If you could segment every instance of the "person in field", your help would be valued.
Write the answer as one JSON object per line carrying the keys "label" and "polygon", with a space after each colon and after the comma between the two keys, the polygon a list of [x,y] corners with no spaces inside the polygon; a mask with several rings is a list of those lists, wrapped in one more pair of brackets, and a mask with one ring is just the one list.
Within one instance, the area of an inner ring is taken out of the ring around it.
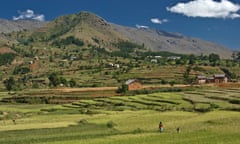
{"label": "person in field", "polygon": [[159,125],[159,129],[160,133],[163,132],[163,125],[161,121],[160,121]]}

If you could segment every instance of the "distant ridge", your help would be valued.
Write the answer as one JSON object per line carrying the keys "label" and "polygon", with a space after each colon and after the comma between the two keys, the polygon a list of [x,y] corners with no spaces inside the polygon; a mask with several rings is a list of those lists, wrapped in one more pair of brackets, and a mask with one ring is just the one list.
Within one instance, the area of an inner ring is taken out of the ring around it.
{"label": "distant ridge", "polygon": [[0,33],[9,33],[14,31],[29,30],[36,29],[44,26],[48,23],[46,22],[45,22],[34,20],[18,20],[14,21],[12,20],[0,19]]}
{"label": "distant ridge", "polygon": [[232,53],[233,52],[229,49],[225,48],[225,47],[215,43],[203,40],[197,38],[187,37],[177,33],[172,33],[158,30],[154,29],[140,29],[113,24],[115,28],[115,30],[124,35],[130,40],[139,44],[143,44],[143,42],[146,47],[148,47],[153,51],[167,51],[176,53],[187,54],[194,54],[198,55],[203,54],[208,55],[212,53],[214,53],[218,54],[223,58],[230,58]]}
{"label": "distant ridge", "polygon": [[[52,43],[55,40],[61,39],[69,36],[73,36],[80,39],[84,41],[86,45],[92,45],[98,47],[102,47],[108,50],[112,51],[117,49],[114,44],[120,41],[130,41],[142,45],[152,51],[165,51],[182,54],[209,55],[210,53],[214,53],[218,54],[223,58],[231,58],[232,51],[218,44],[196,38],[189,37],[176,33],[167,32],[159,30],[146,28],[143,29],[139,28],[127,27],[107,22],[107,21],[93,13],[85,11],[75,14],[61,16],[50,22],[44,22],[28,20],[11,21],[0,19],[0,32],[5,33],[9,33],[14,31],[29,30],[33,30],[31,36],[36,39],[40,39],[48,41],[48,43]],[[29,37],[29,34],[25,35]]]}

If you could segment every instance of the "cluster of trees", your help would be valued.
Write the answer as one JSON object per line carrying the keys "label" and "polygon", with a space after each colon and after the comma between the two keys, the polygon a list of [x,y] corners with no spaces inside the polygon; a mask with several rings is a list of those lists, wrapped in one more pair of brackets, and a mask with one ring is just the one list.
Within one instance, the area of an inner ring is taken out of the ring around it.
{"label": "cluster of trees", "polygon": [[[143,55],[141,55],[146,57],[144,58],[151,59],[153,58],[151,57],[146,56],[146,54],[153,54],[148,56],[162,56],[162,57],[158,59],[158,63],[161,64],[166,65],[164,64],[181,65],[192,65],[196,64],[201,65],[218,66],[223,65],[223,64],[227,65],[227,60],[221,60],[220,56],[217,54],[212,53],[212,54],[207,55],[203,55],[197,56],[192,54],[190,55],[186,55],[176,54],[167,52],[161,53],[163,52],[158,52],[154,54],[154,53],[147,52],[147,53]],[[179,57],[174,59],[172,58],[168,58],[172,56],[177,57]],[[143,57],[141,58],[144,59]],[[228,63],[229,65],[229,62]]]}
{"label": "cluster of trees", "polygon": [[0,54],[0,66],[4,65],[9,64],[14,60],[15,56],[15,54],[11,53],[6,53],[4,54]]}
{"label": "cluster of trees", "polygon": [[74,79],[70,79],[68,82],[65,78],[59,76],[57,73],[52,73],[50,74],[49,74],[48,78],[50,82],[49,85],[55,87],[61,85],[67,86],[69,85],[71,87],[75,87],[77,84],[75,80]]}
{"label": "cluster of trees", "polygon": [[15,79],[12,77],[11,77],[7,79],[3,82],[6,88],[9,92],[13,89],[16,83]]}
{"label": "cluster of trees", "polygon": [[133,54],[134,56],[135,51],[139,49],[143,49],[144,47],[145,46],[138,45],[138,44],[127,41],[121,41],[119,42],[114,44],[114,46],[116,46],[119,50],[120,51],[115,51],[110,54],[113,56],[115,56],[127,58],[132,58]]}
{"label": "cluster of trees", "polygon": [[75,36],[70,36],[68,37],[64,38],[66,39],[56,40],[51,44],[57,47],[59,47],[73,44],[79,46],[83,46],[84,44],[84,42],[83,41],[79,39],[74,37]]}
{"label": "cluster of trees", "polygon": [[19,66],[15,67],[15,68],[13,72],[14,75],[21,74],[26,74],[30,72],[30,68],[28,67],[23,67],[25,66],[21,67],[23,66]]}

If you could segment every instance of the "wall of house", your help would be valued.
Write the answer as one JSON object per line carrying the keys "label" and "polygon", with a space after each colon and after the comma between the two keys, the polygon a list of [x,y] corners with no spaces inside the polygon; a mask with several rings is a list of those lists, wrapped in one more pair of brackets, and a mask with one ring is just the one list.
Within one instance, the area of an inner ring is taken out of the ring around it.
{"label": "wall of house", "polygon": [[206,83],[206,79],[198,79],[197,82],[199,84],[205,84]]}
{"label": "wall of house", "polygon": [[134,90],[138,90],[142,89],[142,84],[138,82],[134,82],[128,85],[128,89],[129,91]]}
{"label": "wall of house", "polygon": [[229,80],[225,77],[223,78],[217,78],[213,79],[215,80],[215,83],[227,83],[228,81]]}

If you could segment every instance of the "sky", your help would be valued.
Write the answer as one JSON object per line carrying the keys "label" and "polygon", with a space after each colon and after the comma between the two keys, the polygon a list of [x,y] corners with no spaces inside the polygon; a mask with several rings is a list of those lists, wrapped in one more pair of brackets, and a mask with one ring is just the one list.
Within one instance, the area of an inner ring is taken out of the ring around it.
{"label": "sky", "polygon": [[33,19],[43,21],[50,21],[62,15],[78,13],[82,11],[90,11],[103,18],[109,22],[126,26],[141,28],[149,28],[167,31],[168,32],[172,32],[179,33],[186,36],[193,37],[218,43],[230,49],[240,50],[240,0],[21,0],[23,1],[15,0],[2,0],[0,7],[0,18],[12,20],[27,19]]}

